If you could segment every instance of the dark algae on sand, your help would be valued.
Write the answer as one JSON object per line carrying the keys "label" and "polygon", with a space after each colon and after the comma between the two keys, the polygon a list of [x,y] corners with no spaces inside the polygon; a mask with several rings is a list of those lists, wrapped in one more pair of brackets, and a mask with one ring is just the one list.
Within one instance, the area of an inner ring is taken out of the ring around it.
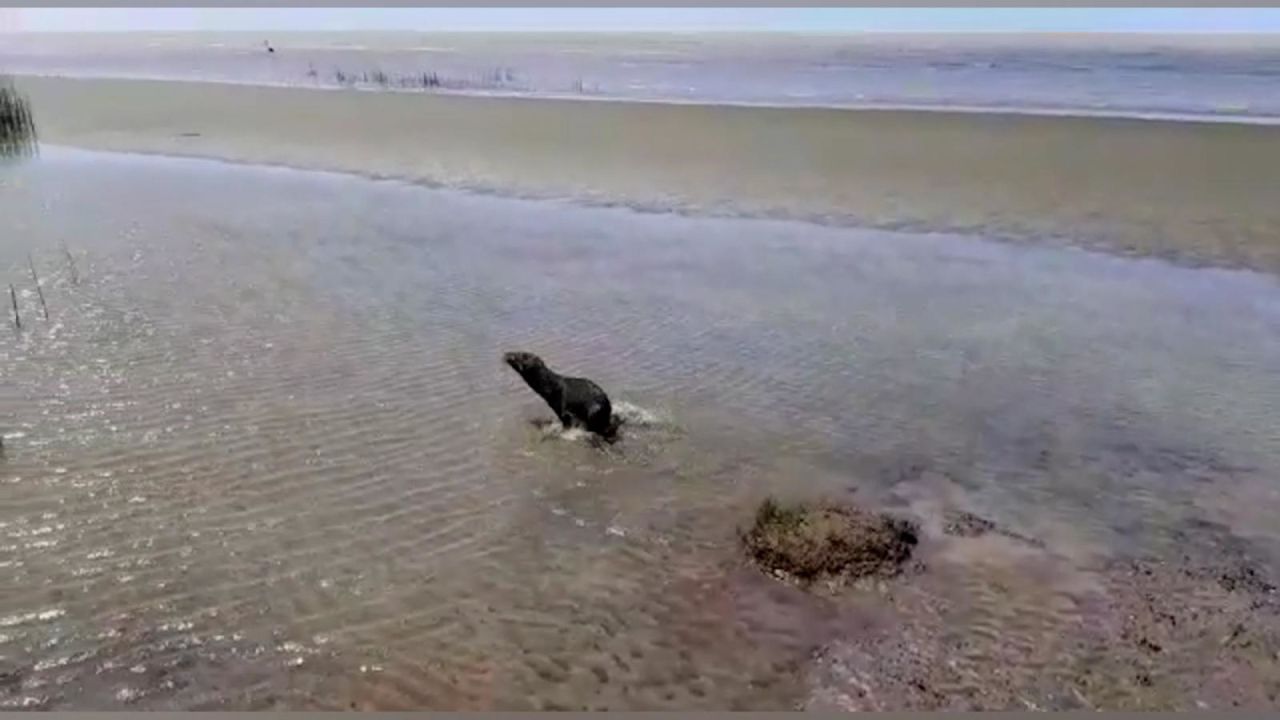
{"label": "dark algae on sand", "polygon": [[872,513],[855,507],[827,502],[812,505],[780,503],[769,497],[758,507],[752,527],[742,534],[742,540],[750,557],[767,571],[804,582],[826,579],[856,580],[868,576],[893,576],[909,560],[918,540],[918,529],[911,522],[885,514]]}

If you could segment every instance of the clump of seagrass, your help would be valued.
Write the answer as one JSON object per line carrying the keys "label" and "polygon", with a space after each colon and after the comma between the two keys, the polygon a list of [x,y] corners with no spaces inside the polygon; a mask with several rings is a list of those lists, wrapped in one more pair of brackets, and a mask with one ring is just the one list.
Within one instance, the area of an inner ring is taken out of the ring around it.
{"label": "clump of seagrass", "polygon": [[888,577],[898,574],[918,543],[918,528],[909,521],[884,514],[869,512],[855,507],[828,502],[813,505],[799,504],[784,505],[769,497],[757,509],[753,525],[740,536],[750,558],[770,574],[806,583],[839,580],[851,581],[870,576]]}
{"label": "clump of seagrass", "polygon": [[0,76],[0,159],[29,156],[35,153],[37,146],[36,129],[27,98],[20,93],[9,78]]}

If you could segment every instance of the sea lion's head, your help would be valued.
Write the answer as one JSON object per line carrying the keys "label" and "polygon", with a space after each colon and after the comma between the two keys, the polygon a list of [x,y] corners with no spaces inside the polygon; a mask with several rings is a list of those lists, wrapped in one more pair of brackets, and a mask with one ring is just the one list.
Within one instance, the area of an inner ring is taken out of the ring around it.
{"label": "sea lion's head", "polygon": [[523,377],[529,373],[536,370],[546,368],[545,364],[540,357],[532,353],[519,351],[505,352],[503,358],[504,362]]}

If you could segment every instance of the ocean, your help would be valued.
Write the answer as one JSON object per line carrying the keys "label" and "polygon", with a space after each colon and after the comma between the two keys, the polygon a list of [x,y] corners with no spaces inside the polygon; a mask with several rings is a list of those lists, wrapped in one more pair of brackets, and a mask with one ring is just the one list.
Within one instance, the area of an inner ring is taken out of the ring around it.
{"label": "ocean", "polygon": [[0,35],[0,72],[67,76],[194,80],[330,87],[352,84],[369,88],[613,99],[798,106],[927,108],[1223,119],[1272,123],[1280,118],[1280,39],[1263,35],[958,35],[904,36],[900,35],[572,34],[443,34],[383,33],[245,35],[241,34]]}

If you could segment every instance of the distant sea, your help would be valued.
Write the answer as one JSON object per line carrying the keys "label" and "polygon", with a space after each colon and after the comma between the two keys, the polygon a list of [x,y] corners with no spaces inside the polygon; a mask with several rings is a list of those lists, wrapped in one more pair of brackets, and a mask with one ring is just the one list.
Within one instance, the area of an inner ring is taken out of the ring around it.
{"label": "distant sea", "polygon": [[0,36],[0,72],[43,75],[190,80],[257,84],[495,94],[726,104],[849,107],[883,107],[1277,122],[1280,112],[1280,35],[1012,35],[568,34],[383,33],[251,35],[245,34],[34,34]]}

